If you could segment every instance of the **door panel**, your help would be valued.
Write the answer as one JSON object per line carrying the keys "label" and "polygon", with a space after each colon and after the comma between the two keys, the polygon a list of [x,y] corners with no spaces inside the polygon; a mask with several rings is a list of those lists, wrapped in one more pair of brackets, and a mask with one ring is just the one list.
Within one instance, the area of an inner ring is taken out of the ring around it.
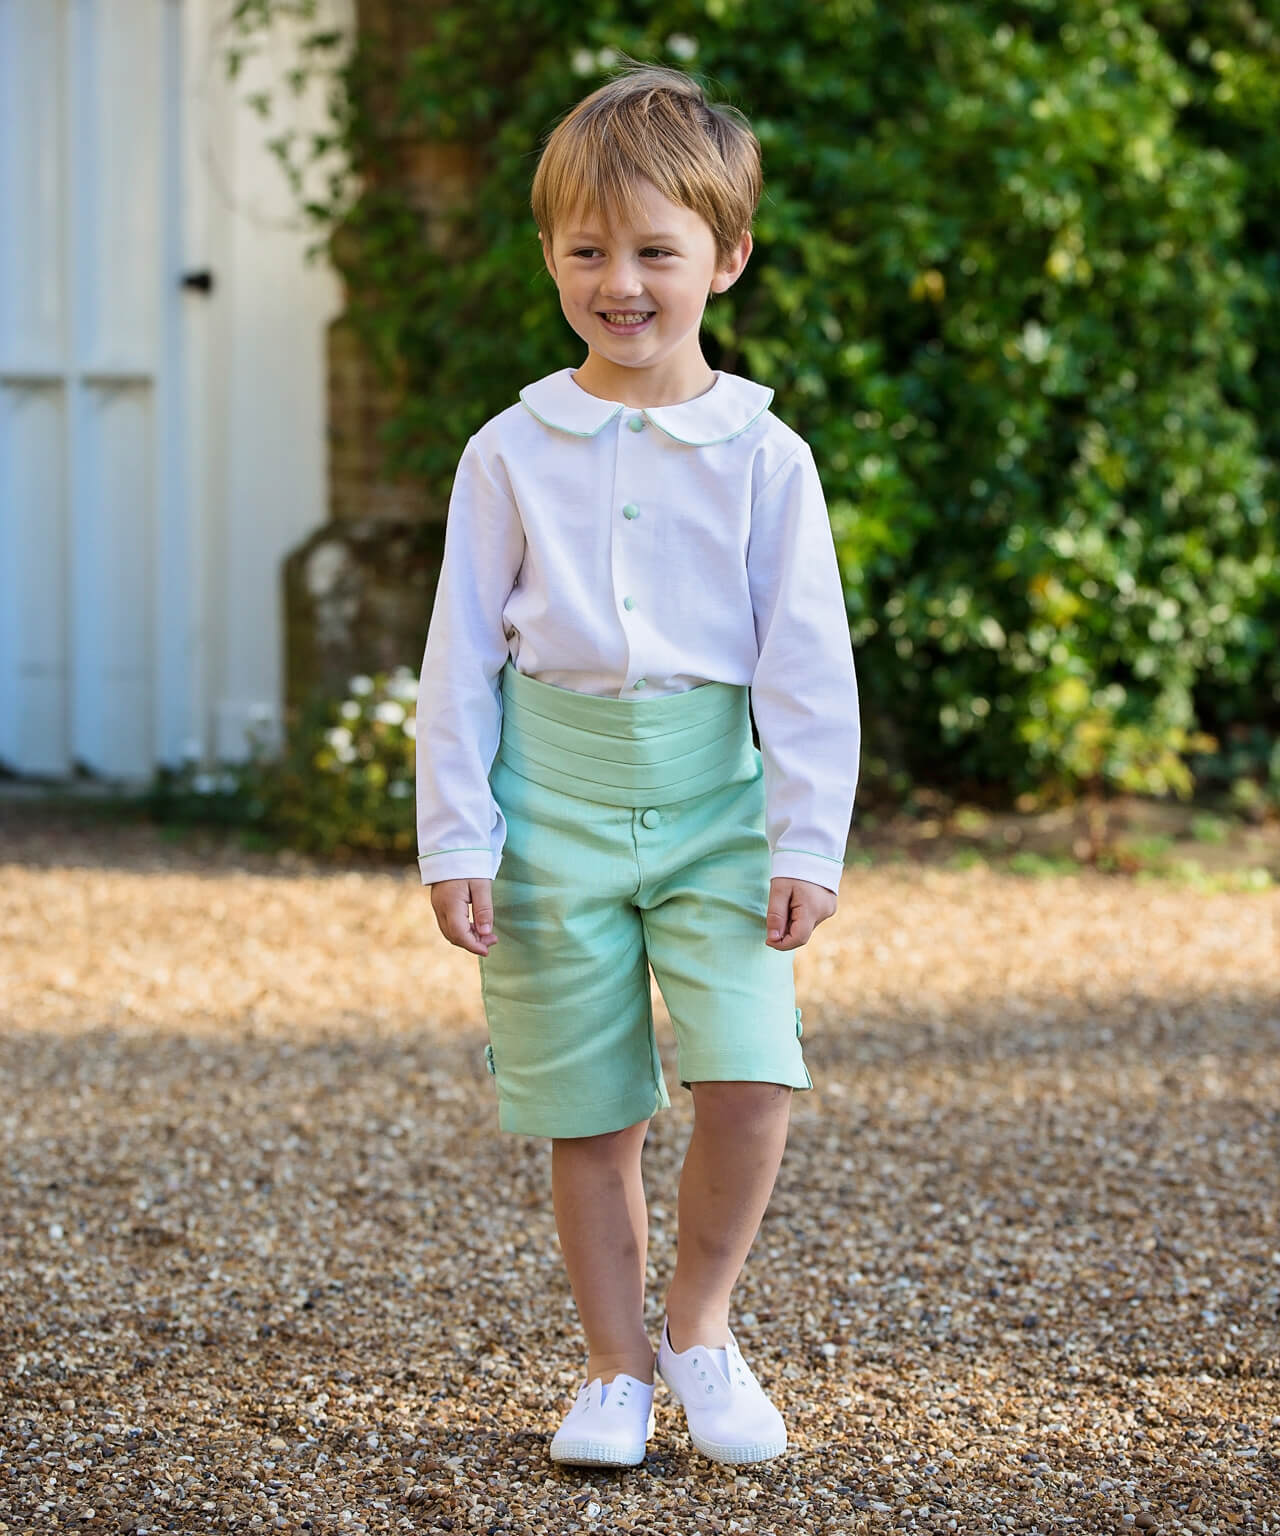
{"label": "door panel", "polygon": [[63,71],[65,39],[63,7],[59,0],[0,0],[0,362],[26,371],[53,370],[59,366],[65,334],[65,285],[60,256],[64,234],[61,172],[64,154]]}
{"label": "door panel", "polygon": [[151,767],[153,584],[152,391],[149,384],[95,382],[86,387],[82,398],[74,524],[77,557],[73,563],[73,752],[78,761],[111,775],[144,776]]}
{"label": "door panel", "polygon": [[68,560],[65,520],[66,418],[64,389],[58,384],[30,384],[19,388],[0,388],[0,536],[0,660],[0,760],[33,774],[60,775],[69,761],[66,579]]}
{"label": "door panel", "polygon": [[66,774],[80,768],[109,778],[145,776],[156,757],[156,540],[165,509],[157,504],[162,444],[155,425],[164,407],[165,359],[176,356],[178,191],[165,150],[178,130],[173,72],[180,68],[176,0],[0,0],[0,609],[0,758],[4,766],[19,773]]}
{"label": "door panel", "polygon": [[78,0],[71,36],[77,89],[70,104],[75,124],[73,166],[75,189],[77,271],[74,275],[79,302],[78,351],[83,366],[150,374],[156,361],[161,255],[159,157],[163,131],[163,0]]}

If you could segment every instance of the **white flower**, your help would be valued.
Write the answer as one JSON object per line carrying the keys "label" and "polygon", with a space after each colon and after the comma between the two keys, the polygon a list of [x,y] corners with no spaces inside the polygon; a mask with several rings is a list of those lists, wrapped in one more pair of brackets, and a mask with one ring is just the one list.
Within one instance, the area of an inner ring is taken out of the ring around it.
{"label": "white flower", "polygon": [[339,754],[351,747],[352,741],[351,733],[344,727],[336,727],[325,731],[325,739]]}
{"label": "white flower", "polygon": [[1051,334],[1035,320],[1030,320],[1025,325],[1020,339],[1023,353],[1031,363],[1039,363],[1043,361],[1050,347]]}
{"label": "white flower", "polygon": [[374,712],[376,720],[391,725],[399,725],[404,721],[406,712],[401,704],[393,700],[384,700],[377,705]]}
{"label": "white flower", "polygon": [[595,57],[591,50],[583,48],[578,48],[571,54],[571,66],[575,75],[584,76],[592,74],[595,69]]}
{"label": "white flower", "polygon": [[397,673],[388,683],[387,692],[389,696],[404,703],[413,702],[416,698],[418,687],[418,678],[407,669],[399,669]]}
{"label": "white flower", "polygon": [[410,795],[412,791],[411,785],[406,780],[394,780],[388,787],[388,795],[393,798],[404,798]]}
{"label": "white flower", "polygon": [[339,760],[345,764],[354,761],[358,755],[356,749],[352,746],[346,746],[337,748],[337,755]]}
{"label": "white flower", "polygon": [[356,720],[361,716],[362,712],[361,706],[355,700],[345,700],[341,706],[339,713],[343,719],[352,720]]}
{"label": "white flower", "polygon": [[371,692],[374,685],[372,679],[366,675],[361,674],[353,677],[349,680],[348,686],[351,693],[358,696],[364,696]]}
{"label": "white flower", "polygon": [[600,50],[596,57],[598,66],[602,69],[609,68],[618,61],[619,55],[617,51],[609,46]]}
{"label": "white flower", "polygon": [[686,61],[693,58],[698,50],[698,44],[696,39],[685,34],[674,33],[666,39],[666,46],[669,52],[681,59]]}
{"label": "white flower", "polygon": [[410,739],[416,739],[416,717],[411,716],[406,719],[403,726],[403,734]]}

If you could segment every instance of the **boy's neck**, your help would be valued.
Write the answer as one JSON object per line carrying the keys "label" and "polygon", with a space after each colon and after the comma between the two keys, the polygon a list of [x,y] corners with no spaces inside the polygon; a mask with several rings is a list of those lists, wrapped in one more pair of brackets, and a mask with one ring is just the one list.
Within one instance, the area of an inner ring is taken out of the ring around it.
{"label": "boy's neck", "polygon": [[653,369],[620,367],[589,351],[586,360],[570,376],[575,384],[586,392],[599,398],[637,408],[658,407],[683,403],[704,394],[714,386],[717,376],[700,354],[692,360],[672,360]]}

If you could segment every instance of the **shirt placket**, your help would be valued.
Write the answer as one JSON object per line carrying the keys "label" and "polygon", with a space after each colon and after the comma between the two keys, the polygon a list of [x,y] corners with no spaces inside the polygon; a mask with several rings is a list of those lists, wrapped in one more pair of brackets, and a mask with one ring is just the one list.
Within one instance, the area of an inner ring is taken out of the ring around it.
{"label": "shirt placket", "polygon": [[641,410],[628,408],[619,413],[616,430],[618,434],[612,518],[611,567],[615,610],[623,632],[626,661],[621,697],[640,697],[652,684],[645,671],[646,659],[643,638],[647,625],[648,584],[644,579],[644,551],[650,542],[646,517],[652,517],[652,502],[646,495],[649,485],[648,468],[653,428]]}

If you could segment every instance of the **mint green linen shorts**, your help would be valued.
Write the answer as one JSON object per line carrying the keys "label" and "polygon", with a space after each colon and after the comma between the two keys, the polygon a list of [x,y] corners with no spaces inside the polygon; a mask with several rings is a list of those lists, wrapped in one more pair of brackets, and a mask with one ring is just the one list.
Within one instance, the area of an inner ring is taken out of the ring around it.
{"label": "mint green linen shorts", "polygon": [[503,675],[503,728],[489,783],[507,822],[507,841],[493,890],[496,945],[479,963],[489,1035],[485,1061],[497,1084],[500,1129],[530,1135],[576,1138],[623,1129],[670,1105],[652,1024],[650,966],[673,1020],[681,1085],[703,1080],[766,1081],[801,1089],[813,1087],[800,1048],[801,1016],[795,1004],[793,956],[765,944],[770,861],[765,831],[762,762],[751,740],[746,688],[714,683],[672,696],[633,702],[577,693],[524,677],[508,664]]}

